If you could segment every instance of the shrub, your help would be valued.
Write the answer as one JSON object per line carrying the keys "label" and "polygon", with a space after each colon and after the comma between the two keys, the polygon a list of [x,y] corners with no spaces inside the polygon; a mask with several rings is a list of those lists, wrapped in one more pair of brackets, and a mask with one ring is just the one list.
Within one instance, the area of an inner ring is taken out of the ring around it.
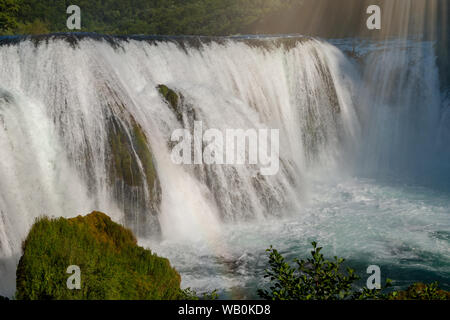
{"label": "shrub", "polygon": [[[359,278],[353,269],[347,267],[345,272],[342,271],[345,259],[334,257],[333,261],[326,260],[321,252],[322,248],[317,246],[317,242],[312,242],[313,248],[311,252],[312,257],[305,260],[294,260],[298,268],[291,267],[286,261],[284,257],[275,249],[271,247],[266,251],[269,252],[269,264],[270,268],[266,270],[265,278],[269,278],[271,283],[270,291],[260,289],[257,294],[262,298],[269,300],[329,300],[354,299],[379,299],[387,297],[382,294],[382,290],[364,288],[360,291],[353,291],[353,285]],[[391,284],[388,279],[385,288]]]}
{"label": "shrub", "polygon": [[447,292],[439,288],[439,284],[436,282],[431,284],[418,283],[414,284],[404,291],[396,291],[391,293],[388,297],[391,300],[450,300],[450,292]]}

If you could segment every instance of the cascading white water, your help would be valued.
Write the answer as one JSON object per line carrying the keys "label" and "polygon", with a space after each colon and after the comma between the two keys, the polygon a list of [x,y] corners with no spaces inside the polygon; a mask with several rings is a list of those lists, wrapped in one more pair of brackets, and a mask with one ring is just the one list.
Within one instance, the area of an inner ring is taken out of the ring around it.
{"label": "cascading white water", "polygon": [[[409,70],[408,64],[424,57],[375,55],[368,60],[373,69],[361,76],[356,67],[336,46],[312,39],[242,41],[238,40],[208,41],[200,45],[192,45],[187,41],[97,40],[87,37],[71,43],[62,38],[49,38],[40,42],[25,40],[0,46],[0,293],[10,296],[14,291],[14,274],[21,244],[35,218],[43,215],[71,217],[97,210],[106,212],[115,220],[132,228],[142,241],[157,234],[160,226],[162,239],[202,241],[225,253],[228,249],[223,243],[222,221],[264,220],[272,217],[290,216],[301,211],[318,177],[334,177],[352,171],[360,145],[374,145],[373,154],[384,158],[369,165],[374,169],[395,157],[389,150],[401,151],[399,145],[408,149],[404,157],[416,156],[413,142],[408,145],[407,136],[415,129],[407,127],[426,115],[425,128],[427,135],[440,117],[435,109],[408,119],[406,128],[395,123],[414,110],[402,108],[402,104],[439,104],[435,91],[436,68],[429,48],[424,56],[430,63]],[[278,175],[261,177],[253,166],[178,166],[170,161],[170,136],[175,129],[192,127],[192,115],[206,127],[222,130],[231,129],[275,128],[280,130],[280,171]],[[141,130],[151,151],[158,179],[157,183],[144,183],[133,174],[149,178],[150,174],[138,143]],[[161,84],[166,85],[183,97],[181,122],[156,88]],[[377,68],[380,59],[399,67],[398,76],[387,75]],[[422,82],[434,88],[418,96],[414,88]],[[123,168],[124,156],[132,169],[117,177]],[[380,122],[392,127],[380,134],[376,127]],[[427,145],[431,137],[416,134],[422,145]],[[392,143],[384,143],[385,135],[394,136]],[[394,98],[406,89],[403,101]],[[390,108],[397,108],[395,117],[389,116]],[[398,86],[394,93],[390,81]],[[373,112],[372,103],[380,109]],[[361,90],[360,83],[368,87]]]}
{"label": "cascading white water", "polygon": [[[108,137],[111,113],[130,133],[136,121],[149,140],[161,185],[161,200],[159,218],[163,237],[206,237],[210,240],[219,239],[220,220],[237,220],[269,217],[295,211],[299,207],[303,189],[307,189],[306,181],[308,162],[321,162],[325,168],[335,163],[348,142],[356,138],[358,129],[351,96],[352,76],[342,71],[353,68],[337,48],[319,41],[298,39],[297,43],[289,48],[267,41],[268,46],[255,46],[241,41],[209,42],[196,48],[171,42],[119,41],[115,44],[86,38],[72,45],[62,39],[50,39],[45,42],[22,41],[13,45],[3,45],[0,49],[1,90],[0,95],[0,142],[1,146],[0,189],[0,257],[17,261],[21,243],[35,218],[44,215],[70,217],[96,210],[107,212],[117,221],[127,223],[122,201],[108,183]],[[258,177],[254,168],[247,166],[177,166],[171,163],[168,144],[172,131],[182,126],[157,90],[157,84],[164,84],[177,91],[207,128],[225,129],[280,128],[281,173],[272,177]],[[7,273],[2,269],[2,284]]]}
{"label": "cascading white water", "polygon": [[373,173],[404,174],[421,177],[430,174],[430,170],[437,167],[432,162],[441,159],[438,155],[437,145],[440,123],[442,114],[441,107],[441,95],[439,89],[439,78],[434,51],[434,42],[421,42],[403,40],[392,42],[384,47],[370,52],[366,58],[365,62],[367,66],[364,70],[364,85],[368,94],[365,105],[366,110],[369,114],[365,116],[366,140],[364,151],[366,158],[364,171]]}

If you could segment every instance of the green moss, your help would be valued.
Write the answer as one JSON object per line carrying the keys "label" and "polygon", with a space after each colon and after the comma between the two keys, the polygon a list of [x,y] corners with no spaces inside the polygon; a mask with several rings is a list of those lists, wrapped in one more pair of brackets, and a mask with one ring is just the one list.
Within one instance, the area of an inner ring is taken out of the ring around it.
{"label": "green moss", "polygon": [[179,105],[179,99],[180,99],[177,93],[173,90],[166,86],[167,85],[160,85],[156,86],[162,96],[166,101],[175,113],[178,120],[181,121],[182,119],[182,113],[180,112]]}
{"label": "green moss", "polygon": [[146,136],[139,124],[133,118],[131,121],[132,130],[128,131],[121,123],[114,118],[111,118],[109,127],[108,138],[110,146],[112,166],[111,165],[110,176],[111,180],[119,179],[123,180],[126,185],[134,187],[142,186],[143,182],[143,176],[138,162],[142,165],[146,180],[149,190],[152,190],[157,180],[157,175],[153,160],[152,153]]}
{"label": "green moss", "polygon": [[[17,271],[17,289],[16,298],[29,300],[53,299],[60,300],[73,299],[82,300],[125,299],[129,300],[176,299],[182,295],[180,288],[180,276],[170,265],[169,261],[154,254],[150,251],[137,246],[135,237],[129,230],[115,223],[105,214],[98,212],[94,212],[89,215],[72,219],[60,218],[56,219],[42,218],[36,221],[23,244],[23,255],[20,260]],[[81,290],[69,290],[65,284],[70,275],[65,272],[70,265],[78,265],[81,270]]]}
{"label": "green moss", "polygon": [[[136,122],[133,127],[133,143],[137,154],[139,158],[143,168],[145,175],[147,184],[150,191],[153,190],[154,186],[158,183],[157,178],[157,173],[154,164],[152,154],[150,150],[148,141],[146,136],[139,125]],[[151,197],[153,198],[157,195],[151,194]]]}
{"label": "green moss", "polygon": [[137,186],[141,185],[141,177],[138,164],[132,152],[133,149],[132,142],[125,129],[119,122],[112,118],[110,124],[108,138],[110,146],[112,165],[110,171],[110,177],[113,182],[116,179],[123,180],[126,185],[131,186]]}

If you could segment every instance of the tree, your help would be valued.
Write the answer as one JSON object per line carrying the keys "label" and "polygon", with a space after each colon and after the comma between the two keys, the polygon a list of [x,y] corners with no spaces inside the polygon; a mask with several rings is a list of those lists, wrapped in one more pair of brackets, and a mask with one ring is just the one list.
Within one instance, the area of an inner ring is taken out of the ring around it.
{"label": "tree", "polygon": [[16,28],[17,24],[17,20],[16,19],[19,9],[19,5],[17,0],[0,0],[0,32],[5,32],[12,29]]}
{"label": "tree", "polygon": [[[76,0],[77,5],[82,9],[82,32],[94,32],[110,34],[145,34],[178,35],[184,34],[195,35],[227,35],[247,32],[249,26],[272,12],[287,8],[294,3],[303,0],[161,0]],[[50,32],[67,32],[65,11],[67,2],[63,0],[0,0],[8,2],[20,2],[20,8],[17,19],[25,25],[29,24],[36,20],[44,22]]]}
{"label": "tree", "polygon": [[38,19],[36,19],[32,22],[23,24],[24,23],[18,23],[17,27],[15,30],[15,34],[29,34],[34,35],[45,34],[49,33],[48,27],[47,27],[46,23],[45,23]]}

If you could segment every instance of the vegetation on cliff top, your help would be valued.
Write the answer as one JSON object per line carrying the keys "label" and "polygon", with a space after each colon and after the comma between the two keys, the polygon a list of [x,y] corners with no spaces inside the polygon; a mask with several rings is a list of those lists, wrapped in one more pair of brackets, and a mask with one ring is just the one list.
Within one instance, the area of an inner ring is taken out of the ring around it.
{"label": "vegetation on cliff top", "polygon": [[[221,35],[238,33],[246,30],[248,26],[271,13],[278,11],[302,0],[154,0],[147,1],[141,0],[124,0],[120,1],[108,0],[79,0],[75,2],[82,10],[82,31],[110,34],[156,34],[173,35],[180,34],[203,35]],[[0,12],[5,12],[7,19],[5,24],[0,18],[0,32],[8,32],[17,34],[30,33],[67,32],[66,23],[67,16],[66,9],[72,3],[62,0],[0,0]],[[32,28],[34,24],[37,29]]]}
{"label": "vegetation on cliff top", "polygon": [[17,26],[17,17],[19,10],[19,6],[18,1],[14,0],[0,0],[0,34],[9,30],[13,30],[18,27]]}
{"label": "vegetation on cliff top", "polygon": [[[36,221],[23,244],[23,255],[20,260],[17,271],[17,286],[16,299],[23,299],[39,300],[48,299],[68,300],[75,299],[90,300],[117,299],[121,300],[174,299],[182,298],[184,293],[180,289],[180,276],[171,266],[168,260],[157,256],[150,251],[136,245],[136,240],[131,231],[115,223],[105,214],[98,212],[94,212],[86,216],[69,219],[60,218],[56,219],[41,218]],[[72,265],[79,266],[81,271],[81,290],[68,290],[66,283],[70,274],[66,274],[67,268]]]}

